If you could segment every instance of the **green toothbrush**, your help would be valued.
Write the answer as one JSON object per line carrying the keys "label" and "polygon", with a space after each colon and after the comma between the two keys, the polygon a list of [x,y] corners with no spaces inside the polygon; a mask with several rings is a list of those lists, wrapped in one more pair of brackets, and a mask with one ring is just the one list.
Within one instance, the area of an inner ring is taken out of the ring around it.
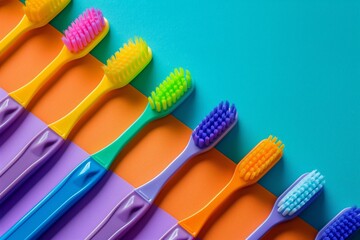
{"label": "green toothbrush", "polygon": [[65,178],[45,197],[10,229],[3,235],[3,239],[32,239],[37,238],[49,228],[53,224],[89,191],[96,183],[100,181],[107,171],[118,154],[133,137],[146,125],[150,122],[168,115],[176,108],[190,95],[194,88],[191,78],[190,71],[179,68],[173,71],[151,94],[148,98],[148,103],[146,108],[139,118],[122,134],[116,140],[81,163]]}

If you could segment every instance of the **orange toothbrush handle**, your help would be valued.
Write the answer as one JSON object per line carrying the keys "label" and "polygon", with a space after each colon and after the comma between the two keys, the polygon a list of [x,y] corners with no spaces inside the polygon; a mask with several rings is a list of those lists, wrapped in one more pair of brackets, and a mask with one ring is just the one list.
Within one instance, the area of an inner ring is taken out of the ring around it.
{"label": "orange toothbrush handle", "polygon": [[181,226],[193,236],[195,237],[198,235],[202,228],[217,208],[218,208],[222,205],[224,201],[230,197],[233,193],[241,187],[239,179],[237,179],[235,175],[231,180],[213,199],[205,206],[197,212],[191,216],[179,222],[180,227]]}

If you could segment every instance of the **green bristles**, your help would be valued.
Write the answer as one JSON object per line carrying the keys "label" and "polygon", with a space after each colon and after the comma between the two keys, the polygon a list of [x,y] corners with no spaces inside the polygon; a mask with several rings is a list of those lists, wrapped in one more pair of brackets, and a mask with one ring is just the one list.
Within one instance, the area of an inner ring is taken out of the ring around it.
{"label": "green bristles", "polygon": [[191,76],[189,71],[182,68],[176,68],[156,89],[156,90],[151,92],[151,96],[147,98],[152,109],[158,112],[164,111],[171,107],[192,87],[192,83]]}

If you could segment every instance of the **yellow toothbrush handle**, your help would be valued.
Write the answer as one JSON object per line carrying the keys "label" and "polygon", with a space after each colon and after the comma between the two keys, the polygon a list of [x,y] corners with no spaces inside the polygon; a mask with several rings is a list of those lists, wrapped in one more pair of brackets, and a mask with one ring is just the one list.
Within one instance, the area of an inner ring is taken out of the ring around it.
{"label": "yellow toothbrush handle", "polygon": [[230,196],[237,190],[243,186],[235,174],[235,175],[227,185],[210,201],[207,205],[191,216],[179,222],[178,224],[194,237],[197,237],[202,228],[210,217],[224,202]]}
{"label": "yellow toothbrush handle", "polygon": [[49,125],[49,127],[62,137],[66,139],[70,132],[73,127],[77,122],[84,114],[93,104],[97,100],[106,93],[116,88],[116,87],[105,75],[101,81],[95,89],[81,102],[78,106],[65,116],[57,121]]}
{"label": "yellow toothbrush handle", "polygon": [[14,42],[25,32],[35,28],[36,26],[35,24],[30,21],[26,15],[25,14],[17,26],[3,38],[0,42],[0,56],[7,51]]}
{"label": "yellow toothbrush handle", "polygon": [[74,55],[64,46],[58,56],[41,72],[32,80],[28,83],[22,87],[15,91],[9,94],[13,98],[19,103],[23,106],[26,107],[30,102],[33,97],[46,82],[50,78],[65,64],[73,59]]}

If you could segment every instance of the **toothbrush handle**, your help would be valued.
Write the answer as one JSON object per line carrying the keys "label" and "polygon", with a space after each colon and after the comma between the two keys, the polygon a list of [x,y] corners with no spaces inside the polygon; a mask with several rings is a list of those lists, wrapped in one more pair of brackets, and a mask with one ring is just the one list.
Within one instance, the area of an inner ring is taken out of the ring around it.
{"label": "toothbrush handle", "polygon": [[241,187],[237,178],[236,173],[228,184],[204,207],[200,210],[191,216],[179,222],[180,227],[181,226],[193,236],[196,237],[200,232],[202,228],[214,212],[216,210],[222,205],[225,200],[229,198],[233,193]]}
{"label": "toothbrush handle", "polygon": [[184,151],[173,161],[159,174],[154,178],[150,181],[143,185],[139,187],[137,191],[143,195],[148,201],[153,201],[156,197],[158,193],[166,183],[173,175],[176,171],[180,169],[182,165],[183,165],[193,156],[202,152],[202,150],[195,145],[191,137],[190,140]]}
{"label": "toothbrush handle", "polygon": [[281,215],[276,212],[276,208],[275,210],[273,210],[265,221],[245,240],[258,240],[262,238],[270,229],[279,223],[285,220]]}
{"label": "toothbrush handle", "polygon": [[43,165],[56,153],[65,142],[65,140],[51,130],[47,128],[45,128],[27,144],[15,158],[10,161],[0,173],[0,203],[4,200]]}
{"label": "toothbrush handle", "polygon": [[6,97],[0,101],[0,136],[7,129],[25,112],[25,108],[24,108],[12,98],[9,96]]}
{"label": "toothbrush handle", "polygon": [[176,224],[167,232],[159,239],[162,240],[192,240],[195,238],[180,226],[177,224]]}
{"label": "toothbrush handle", "polygon": [[36,239],[40,236],[76,203],[98,182],[99,182],[107,171],[90,157],[84,161],[76,168],[61,182],[45,197],[33,208],[3,235],[1,239]]}
{"label": "toothbrush handle", "polygon": [[128,230],[132,228],[142,217],[149,209],[151,207],[151,203],[150,203],[145,200],[135,191],[133,191],[118,203],[116,206],[86,239],[98,240],[107,239],[118,239],[124,236]]}
{"label": "toothbrush handle", "polygon": [[1,38],[0,45],[0,56],[6,52],[11,46],[23,33],[36,27],[33,23],[32,24],[26,15],[25,14],[17,26],[2,39]]}

